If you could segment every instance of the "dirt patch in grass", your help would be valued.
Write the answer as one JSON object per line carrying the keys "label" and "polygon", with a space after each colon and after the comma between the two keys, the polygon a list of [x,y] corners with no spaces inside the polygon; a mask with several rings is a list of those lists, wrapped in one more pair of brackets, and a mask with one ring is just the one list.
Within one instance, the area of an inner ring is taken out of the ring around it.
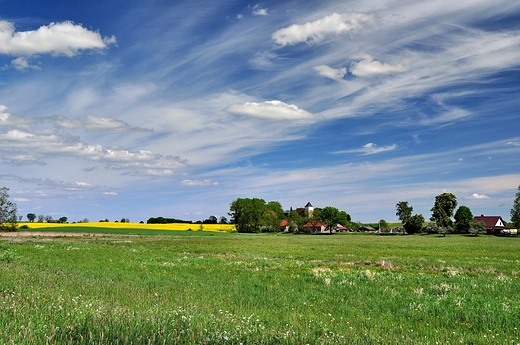
{"label": "dirt patch in grass", "polygon": [[0,232],[0,236],[7,237],[79,237],[100,236],[104,236],[104,234],[84,233],[60,232],[48,232],[26,231],[19,232]]}

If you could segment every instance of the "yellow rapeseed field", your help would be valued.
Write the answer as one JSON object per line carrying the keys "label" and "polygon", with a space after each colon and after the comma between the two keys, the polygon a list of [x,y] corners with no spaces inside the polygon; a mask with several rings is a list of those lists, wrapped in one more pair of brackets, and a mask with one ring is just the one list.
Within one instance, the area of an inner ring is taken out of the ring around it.
{"label": "yellow rapeseed field", "polygon": [[55,228],[58,232],[60,227],[88,227],[111,228],[138,229],[147,230],[160,230],[183,231],[191,230],[196,231],[203,230],[201,231],[224,232],[235,232],[235,224],[193,224],[181,223],[159,224],[128,223],[114,222],[99,222],[77,223],[68,223],[64,224],[58,223],[34,222],[25,222],[18,225],[27,225],[30,229]]}

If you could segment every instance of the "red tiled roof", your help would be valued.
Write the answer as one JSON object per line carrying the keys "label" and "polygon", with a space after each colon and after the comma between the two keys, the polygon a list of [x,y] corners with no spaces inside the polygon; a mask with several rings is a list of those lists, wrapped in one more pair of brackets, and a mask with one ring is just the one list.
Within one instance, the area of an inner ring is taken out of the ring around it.
{"label": "red tiled roof", "polygon": [[500,219],[505,226],[505,223],[501,217],[502,216],[486,216],[480,215],[482,216],[475,216],[473,219],[476,221],[484,222],[486,226],[486,230],[490,230],[494,228]]}
{"label": "red tiled roof", "polygon": [[289,223],[289,221],[287,220],[283,220],[280,225],[282,227],[284,227],[288,225]]}

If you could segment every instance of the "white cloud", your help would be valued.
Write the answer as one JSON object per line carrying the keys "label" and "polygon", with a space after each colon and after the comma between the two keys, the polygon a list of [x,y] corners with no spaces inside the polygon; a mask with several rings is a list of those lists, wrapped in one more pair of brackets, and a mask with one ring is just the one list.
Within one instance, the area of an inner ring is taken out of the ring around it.
{"label": "white cloud", "polygon": [[359,77],[366,77],[383,74],[399,73],[404,72],[408,70],[407,63],[394,65],[386,63],[381,62],[373,59],[373,57],[367,54],[361,54],[353,57],[355,58],[362,59],[358,62],[352,62],[349,71],[352,74]]}
{"label": "white cloud", "polygon": [[17,58],[13,60],[12,60],[11,64],[12,64],[14,68],[20,71],[24,71],[28,69],[32,69],[37,70],[41,69],[39,66],[35,65],[31,65],[28,58],[23,56],[21,56]]}
{"label": "white cloud", "polygon": [[31,199],[23,198],[13,198],[14,201],[19,202],[29,202],[30,200]]}
{"label": "white cloud", "polygon": [[107,45],[116,43],[115,36],[102,38],[99,32],[91,31],[69,21],[58,23],[52,23],[46,26],[42,26],[36,30],[20,32],[16,32],[13,23],[5,21],[0,21],[0,54],[19,56],[30,56],[38,54],[43,54],[64,55],[70,57],[77,55],[80,50],[97,50],[106,48]]}
{"label": "white cloud", "polygon": [[91,187],[92,185],[86,182],[76,182],[76,185],[82,187]]}
{"label": "white cloud", "polygon": [[70,119],[62,115],[56,115],[51,118],[55,125],[59,127],[66,128],[82,128],[91,131],[108,130],[106,131],[116,132],[139,131],[151,132],[152,130],[149,129],[132,127],[127,123],[121,120],[98,117],[88,115],[83,119]]}
{"label": "white cloud", "polygon": [[262,7],[259,3],[252,8],[252,11],[253,15],[260,16],[267,16],[268,14],[268,9],[266,8],[262,8]]}
{"label": "white cloud", "polygon": [[338,80],[342,79],[345,75],[348,69],[344,68],[340,68],[338,69],[332,68],[326,65],[320,65],[318,66],[314,66],[313,69],[320,74],[320,75],[331,79]]}
{"label": "white cloud", "polygon": [[197,180],[193,180],[187,179],[182,181],[182,185],[189,186],[203,186],[218,185],[218,182],[213,182],[213,181],[209,179],[201,180],[203,181]]}
{"label": "white cloud", "polygon": [[288,45],[292,45],[304,42],[311,44],[319,43],[329,36],[347,33],[353,34],[364,26],[375,22],[375,16],[371,14],[352,12],[347,13],[334,13],[330,15],[314,21],[308,22],[302,25],[294,24],[288,27],[280,29],[272,34],[272,39],[278,44],[283,46]]}
{"label": "white cloud", "polygon": [[[7,160],[14,165],[18,164],[15,158],[19,157],[27,164],[31,163],[38,164],[43,159],[54,157],[70,157],[103,162],[109,167],[126,170],[139,171],[153,175],[172,175],[172,169],[188,167],[188,162],[176,156],[156,154],[148,150],[139,150],[131,151],[118,148],[105,148],[99,144],[91,145],[80,142],[77,137],[53,133],[34,133],[13,129],[4,134],[0,134],[0,158]],[[9,153],[14,150],[18,153],[15,157]]]}
{"label": "white cloud", "polygon": [[253,102],[248,102],[244,104],[237,104],[226,107],[224,110],[229,113],[237,115],[241,115],[262,118],[273,120],[289,120],[312,119],[316,118],[313,114],[297,107],[296,105],[290,105],[280,101],[275,100],[271,101],[266,101],[261,103]]}
{"label": "white cloud", "polygon": [[104,192],[101,194],[106,195],[112,196],[116,196],[119,194],[116,192]]}
{"label": "white cloud", "polygon": [[480,195],[476,193],[474,193],[470,196],[466,196],[466,199],[489,199],[489,196],[488,196],[481,194]]}
{"label": "white cloud", "polygon": [[379,147],[379,146],[373,143],[368,143],[358,149],[356,149],[340,151],[332,152],[336,154],[349,153],[361,153],[364,155],[368,155],[377,154],[382,152],[391,151],[395,150],[397,147],[396,143],[392,145]]}
{"label": "white cloud", "polygon": [[506,145],[512,145],[510,146],[520,147],[520,142],[512,141],[508,141]]}

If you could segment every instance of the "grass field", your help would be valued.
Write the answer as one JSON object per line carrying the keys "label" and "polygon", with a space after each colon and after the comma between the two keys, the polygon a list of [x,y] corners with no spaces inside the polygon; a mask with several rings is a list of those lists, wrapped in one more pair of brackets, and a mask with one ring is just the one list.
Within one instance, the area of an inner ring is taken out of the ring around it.
{"label": "grass field", "polygon": [[520,238],[449,235],[445,238],[431,235],[389,236],[354,234],[339,234],[331,236],[242,234],[198,231],[194,232],[168,232],[168,236],[122,235],[70,238],[0,238],[0,344],[323,344],[520,344]]}

